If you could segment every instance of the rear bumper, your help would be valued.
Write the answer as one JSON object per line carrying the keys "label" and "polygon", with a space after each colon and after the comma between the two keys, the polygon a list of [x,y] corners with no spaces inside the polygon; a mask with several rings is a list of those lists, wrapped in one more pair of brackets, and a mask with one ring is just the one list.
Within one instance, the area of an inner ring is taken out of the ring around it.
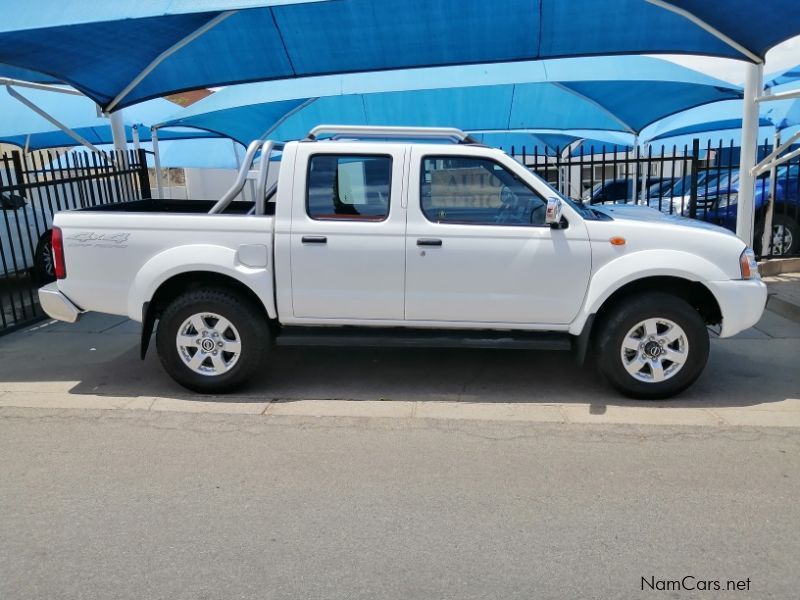
{"label": "rear bumper", "polygon": [[737,280],[708,282],[708,286],[718,301],[722,316],[722,325],[719,337],[728,337],[740,332],[754,325],[760,320],[767,302],[767,285],[758,279],[756,280]]}
{"label": "rear bumper", "polygon": [[71,323],[76,322],[80,317],[82,311],[77,307],[62,293],[58,289],[56,283],[51,283],[39,289],[38,293],[40,305],[46,314],[54,319]]}

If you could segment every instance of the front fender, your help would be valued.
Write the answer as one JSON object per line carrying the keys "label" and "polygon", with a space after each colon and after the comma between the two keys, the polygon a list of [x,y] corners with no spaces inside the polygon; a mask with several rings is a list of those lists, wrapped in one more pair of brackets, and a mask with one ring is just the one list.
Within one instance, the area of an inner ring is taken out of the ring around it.
{"label": "front fender", "polygon": [[660,249],[641,251],[620,256],[605,264],[594,273],[590,282],[582,309],[570,326],[569,332],[574,335],[580,335],[589,316],[597,313],[605,301],[615,292],[627,284],[640,279],[658,276],[669,276],[694,281],[721,281],[731,279],[720,267],[700,256],[679,250]]}
{"label": "front fender", "polygon": [[237,251],[231,248],[213,245],[187,245],[169,249],[154,256],[142,266],[136,275],[130,289],[128,299],[128,315],[132,320],[141,321],[143,305],[150,301],[160,286],[174,276],[192,272],[211,272],[231,277],[251,289],[261,300],[270,318],[276,318],[277,314],[274,301],[272,272],[268,263],[265,267],[256,268],[244,265],[238,259]]}

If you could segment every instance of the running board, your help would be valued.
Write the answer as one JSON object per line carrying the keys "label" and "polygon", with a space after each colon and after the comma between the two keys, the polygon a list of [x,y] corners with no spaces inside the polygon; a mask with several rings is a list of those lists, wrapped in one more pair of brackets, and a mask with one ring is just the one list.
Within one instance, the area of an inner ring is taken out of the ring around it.
{"label": "running board", "polygon": [[505,349],[570,350],[572,346],[571,337],[568,333],[554,332],[519,332],[464,330],[449,330],[392,328],[340,327],[285,327],[276,338],[275,343],[282,346],[380,347],[423,348],[484,348]]}

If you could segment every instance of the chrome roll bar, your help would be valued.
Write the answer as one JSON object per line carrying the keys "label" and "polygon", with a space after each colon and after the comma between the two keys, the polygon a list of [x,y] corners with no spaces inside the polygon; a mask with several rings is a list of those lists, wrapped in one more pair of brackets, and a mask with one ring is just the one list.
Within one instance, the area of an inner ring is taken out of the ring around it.
{"label": "chrome roll bar", "polygon": [[[208,214],[218,214],[224,211],[230,204],[242,191],[247,180],[255,178],[256,184],[255,213],[262,216],[265,212],[266,183],[268,174],[270,156],[274,147],[274,142],[269,140],[256,140],[250,143],[234,184],[229,189],[215,205],[209,210]],[[260,148],[261,153],[255,173],[251,174],[251,167]]]}

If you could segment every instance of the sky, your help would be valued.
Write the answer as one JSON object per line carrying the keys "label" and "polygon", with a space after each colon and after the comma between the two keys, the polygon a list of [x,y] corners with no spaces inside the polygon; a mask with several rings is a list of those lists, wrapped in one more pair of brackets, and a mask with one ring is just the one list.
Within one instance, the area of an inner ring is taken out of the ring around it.
{"label": "sky", "polygon": [[[745,63],[736,60],[704,57],[660,55],[656,57],[665,59],[732,83],[740,84],[744,81],[745,71]],[[800,35],[786,41],[769,51],[766,56],[765,75],[773,72],[800,65]]]}

